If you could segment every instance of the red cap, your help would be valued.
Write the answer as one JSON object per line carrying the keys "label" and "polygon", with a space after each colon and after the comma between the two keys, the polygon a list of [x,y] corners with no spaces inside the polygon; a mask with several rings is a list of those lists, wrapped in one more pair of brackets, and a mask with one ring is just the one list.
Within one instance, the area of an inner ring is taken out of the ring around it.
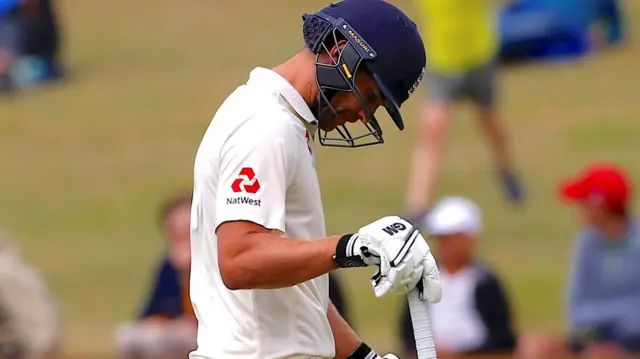
{"label": "red cap", "polygon": [[567,179],[561,182],[559,186],[559,192],[560,198],[568,202],[582,202],[598,204],[611,211],[617,213],[625,214],[633,192],[632,185],[625,171],[619,167],[615,165],[607,163],[600,163],[591,165],[585,168],[581,174],[576,178]]}

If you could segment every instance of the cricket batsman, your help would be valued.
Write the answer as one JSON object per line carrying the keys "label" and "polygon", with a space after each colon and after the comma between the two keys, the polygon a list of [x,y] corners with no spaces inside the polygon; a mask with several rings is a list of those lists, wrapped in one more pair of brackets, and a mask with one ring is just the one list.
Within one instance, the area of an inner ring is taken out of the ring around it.
{"label": "cricket batsman", "polygon": [[[399,108],[417,88],[424,74],[425,50],[415,23],[396,7],[382,0],[343,0],[303,17],[304,48],[289,60],[271,69],[258,67],[251,71],[248,81],[234,90],[216,112],[197,151],[194,167],[194,189],[191,213],[191,263],[190,295],[198,322],[197,349],[190,353],[190,359],[381,359],[379,355],[358,336],[340,316],[328,297],[328,273],[339,268],[373,266],[371,282],[376,297],[418,289],[424,301],[438,302],[442,296],[439,273],[428,244],[412,224],[398,216],[386,216],[344,235],[327,236],[315,161],[314,138],[324,145],[351,148],[383,143],[382,127],[373,114],[378,107],[384,106],[400,131],[404,127]],[[363,135],[354,135],[359,126]],[[390,353],[382,358],[398,358]]]}

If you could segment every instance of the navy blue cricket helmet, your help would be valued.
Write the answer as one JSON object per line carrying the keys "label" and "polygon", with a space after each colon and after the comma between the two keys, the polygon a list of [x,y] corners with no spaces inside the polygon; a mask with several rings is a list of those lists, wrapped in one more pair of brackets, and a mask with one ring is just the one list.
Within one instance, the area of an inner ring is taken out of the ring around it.
{"label": "navy blue cricket helmet", "polygon": [[[324,146],[358,147],[384,142],[380,125],[355,84],[355,75],[362,66],[372,75],[384,97],[384,105],[393,121],[401,131],[405,128],[399,108],[411,95],[418,86],[424,75],[426,59],[424,44],[415,23],[397,7],[382,0],[344,0],[332,4],[312,14],[303,15],[303,33],[306,46],[316,54],[316,80],[319,90],[317,114],[328,108],[337,116],[335,109],[330,104],[331,96],[338,92],[353,92],[359,100],[369,119],[364,125],[367,132],[353,137],[345,124],[335,128],[340,137],[330,137],[330,133],[319,129],[319,141]],[[319,56],[323,51],[328,52],[342,40],[347,40],[346,45],[339,50],[338,60],[331,64],[319,62]]]}

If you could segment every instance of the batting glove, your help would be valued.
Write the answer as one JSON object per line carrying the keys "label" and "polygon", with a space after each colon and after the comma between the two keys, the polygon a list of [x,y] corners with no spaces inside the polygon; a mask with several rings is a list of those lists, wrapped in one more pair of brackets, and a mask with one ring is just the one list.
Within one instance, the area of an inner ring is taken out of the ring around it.
{"label": "batting glove", "polygon": [[431,302],[439,302],[442,290],[437,266],[429,246],[419,230],[409,222],[397,216],[386,216],[362,228],[355,234],[347,235],[342,237],[337,246],[335,259],[339,267],[352,267],[377,266],[377,270],[371,279],[375,295],[381,297],[390,293],[405,294],[417,286],[421,291],[421,296]]}
{"label": "batting glove", "polygon": [[400,359],[396,355],[392,354],[387,354],[381,358],[372,348],[370,348],[367,344],[363,343],[346,359]]}

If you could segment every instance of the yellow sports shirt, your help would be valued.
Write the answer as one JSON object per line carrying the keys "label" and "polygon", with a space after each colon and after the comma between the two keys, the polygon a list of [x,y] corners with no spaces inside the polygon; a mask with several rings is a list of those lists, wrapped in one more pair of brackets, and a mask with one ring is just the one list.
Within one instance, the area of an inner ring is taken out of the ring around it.
{"label": "yellow sports shirt", "polygon": [[493,14],[490,0],[416,0],[422,17],[421,34],[425,43],[428,67],[438,72],[456,72],[469,70],[490,60],[496,54],[498,43],[498,35],[495,31],[494,26]]}

